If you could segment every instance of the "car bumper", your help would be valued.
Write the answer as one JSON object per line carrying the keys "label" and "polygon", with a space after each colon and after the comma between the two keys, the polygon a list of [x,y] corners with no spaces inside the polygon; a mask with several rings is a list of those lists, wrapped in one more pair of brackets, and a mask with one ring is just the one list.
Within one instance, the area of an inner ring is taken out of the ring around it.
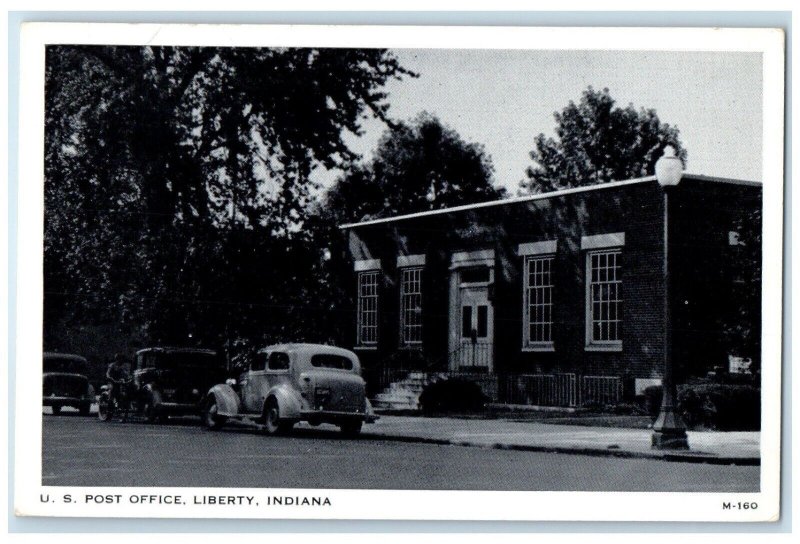
{"label": "car bumper", "polygon": [[301,411],[301,417],[306,420],[315,419],[320,419],[324,421],[358,420],[367,423],[373,423],[378,419],[378,415],[340,411],[313,410]]}

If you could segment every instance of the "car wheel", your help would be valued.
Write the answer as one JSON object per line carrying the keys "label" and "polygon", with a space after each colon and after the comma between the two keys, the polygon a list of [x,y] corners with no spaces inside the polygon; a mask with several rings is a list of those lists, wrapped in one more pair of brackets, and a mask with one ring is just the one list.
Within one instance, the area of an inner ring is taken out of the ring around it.
{"label": "car wheel", "polygon": [[113,406],[110,399],[108,395],[109,394],[101,394],[98,400],[98,419],[106,422],[111,421],[113,414]]}
{"label": "car wheel", "polygon": [[362,421],[351,421],[344,423],[340,426],[341,431],[344,436],[353,438],[358,436],[360,434],[362,427]]}
{"label": "car wheel", "polygon": [[202,418],[203,424],[208,430],[220,430],[228,418],[218,415],[218,406],[215,397],[212,396],[206,403]]}
{"label": "car wheel", "polygon": [[146,395],[142,408],[142,412],[146,421],[149,423],[161,423],[163,420],[158,411],[155,404],[155,399],[153,393],[149,391]]}
{"label": "car wheel", "polygon": [[281,421],[278,403],[275,398],[270,398],[267,402],[264,411],[264,432],[269,435],[285,434],[289,430],[291,430],[292,425],[287,422]]}
{"label": "car wheel", "polygon": [[61,410],[61,406],[57,405],[52,405],[51,408],[52,415],[59,415]]}
{"label": "car wheel", "polygon": [[79,408],[79,414],[84,417],[89,415],[90,413],[90,404],[81,404]]}

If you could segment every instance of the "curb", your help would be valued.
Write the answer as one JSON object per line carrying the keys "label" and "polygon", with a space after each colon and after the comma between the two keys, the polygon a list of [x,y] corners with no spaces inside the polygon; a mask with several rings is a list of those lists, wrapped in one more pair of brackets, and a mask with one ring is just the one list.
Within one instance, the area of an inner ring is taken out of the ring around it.
{"label": "curb", "polygon": [[599,457],[606,457],[652,459],[670,462],[701,463],[716,465],[761,466],[760,457],[723,457],[701,452],[693,453],[664,453],[613,449],[549,446],[492,443],[487,444],[456,440],[396,435],[386,435],[366,432],[362,432],[361,437],[365,438],[408,443],[420,443],[438,445],[447,445],[511,451],[518,451],[580,455]]}

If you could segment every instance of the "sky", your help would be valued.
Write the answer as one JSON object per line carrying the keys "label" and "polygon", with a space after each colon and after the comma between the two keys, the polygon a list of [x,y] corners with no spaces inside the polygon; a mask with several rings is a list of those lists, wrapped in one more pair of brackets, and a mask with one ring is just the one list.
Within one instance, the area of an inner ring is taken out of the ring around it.
{"label": "sky", "polygon": [[[413,119],[420,111],[428,111],[459,133],[464,140],[483,144],[495,167],[495,183],[506,187],[515,194],[528,166],[532,164],[530,154],[536,134],[554,135],[555,123],[552,113],[562,110],[571,100],[577,102],[587,87],[607,88],[619,106],[654,108],[661,121],[678,127],[682,143],[688,152],[687,173],[761,181],[762,157],[762,58],[757,53],[610,51],[556,51],[408,49],[394,51],[403,66],[419,74],[418,78],[391,82],[387,87],[390,117],[402,120]],[[386,128],[381,121],[369,119],[364,122],[364,134],[359,137],[348,135],[347,143],[367,161],[371,158],[379,138]],[[336,172],[318,172],[318,179],[326,184],[335,178]]]}

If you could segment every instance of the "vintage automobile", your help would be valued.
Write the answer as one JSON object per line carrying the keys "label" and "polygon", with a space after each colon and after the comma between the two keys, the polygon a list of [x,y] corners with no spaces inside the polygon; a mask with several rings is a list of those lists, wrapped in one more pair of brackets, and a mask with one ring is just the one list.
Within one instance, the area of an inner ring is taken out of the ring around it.
{"label": "vintage automobile", "polygon": [[364,422],[371,423],[377,419],[365,394],[365,383],[360,374],[360,364],[357,356],[350,351],[332,346],[311,344],[281,344],[262,349],[252,357],[237,381],[232,379],[226,383],[216,385],[209,391],[203,417],[204,426],[213,430],[221,428],[228,419],[247,420],[261,425],[266,434],[287,434],[298,421],[306,421],[313,425],[327,423],[339,426],[345,435],[354,436],[360,432]]}
{"label": "vintage automobile", "polygon": [[132,379],[133,383],[132,390],[129,394],[136,410],[150,422],[164,421],[169,415],[184,415],[188,414],[201,415],[204,404],[205,394],[213,385],[225,380],[228,375],[226,359],[214,350],[190,348],[155,347],[140,350],[136,353]]}
{"label": "vintage automobile", "polygon": [[89,414],[91,405],[94,401],[95,393],[87,377],[87,360],[79,355],[45,352],[43,356],[43,406],[49,406],[54,415],[58,415],[63,407],[78,408],[80,415],[85,416]]}

